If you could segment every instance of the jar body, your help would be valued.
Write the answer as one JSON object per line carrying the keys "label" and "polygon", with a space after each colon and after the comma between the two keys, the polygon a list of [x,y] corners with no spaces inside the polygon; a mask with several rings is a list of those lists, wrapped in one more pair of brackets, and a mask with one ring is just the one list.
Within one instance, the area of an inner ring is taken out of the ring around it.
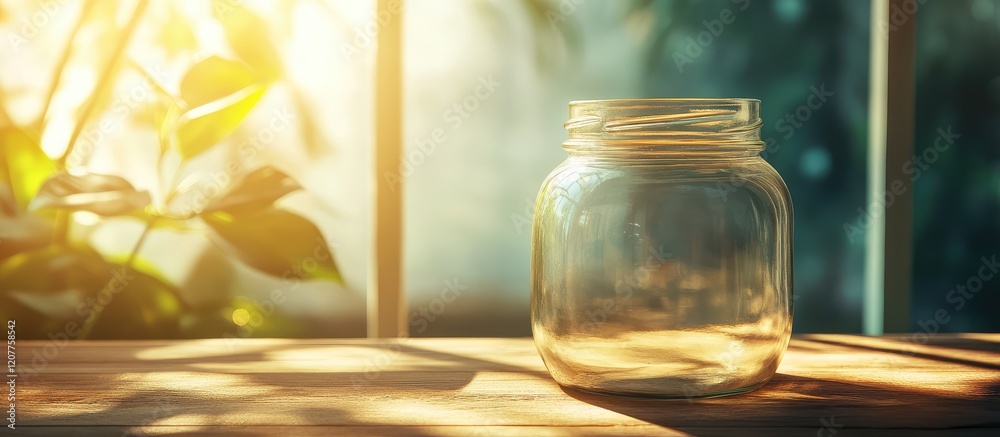
{"label": "jar body", "polygon": [[790,339],[792,310],[792,223],[790,198],[784,183],[772,167],[754,153],[737,156],[687,156],[602,158],[600,153],[574,154],[550,174],[538,196],[533,224],[531,287],[532,329],[537,348],[551,375],[563,386],[604,393],[673,398],[711,397],[753,390],[772,378]]}

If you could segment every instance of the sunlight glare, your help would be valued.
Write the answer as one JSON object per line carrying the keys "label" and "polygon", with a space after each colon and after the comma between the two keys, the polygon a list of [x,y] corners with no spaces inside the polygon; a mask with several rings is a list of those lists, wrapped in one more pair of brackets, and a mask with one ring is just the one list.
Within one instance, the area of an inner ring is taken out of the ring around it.
{"label": "sunlight glare", "polygon": [[235,309],[232,314],[232,319],[234,323],[238,326],[243,326],[247,324],[250,318],[250,314],[247,310],[241,308]]}

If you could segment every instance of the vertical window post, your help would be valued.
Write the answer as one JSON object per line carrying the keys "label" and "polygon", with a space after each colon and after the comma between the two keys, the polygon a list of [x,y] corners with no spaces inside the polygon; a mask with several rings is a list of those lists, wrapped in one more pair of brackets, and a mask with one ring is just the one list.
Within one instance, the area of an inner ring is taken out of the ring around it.
{"label": "vertical window post", "polygon": [[367,329],[369,338],[393,338],[407,335],[405,319],[406,308],[402,288],[402,205],[403,181],[385,176],[397,174],[402,151],[402,61],[401,38],[403,15],[402,0],[377,0],[376,17],[381,13],[390,15],[390,19],[380,25],[377,36],[375,96],[375,137],[373,193],[373,221],[371,255],[369,270],[367,309]]}
{"label": "vertical window post", "polygon": [[912,237],[913,185],[911,177],[903,173],[904,163],[912,158],[914,149],[915,33],[916,11],[904,0],[872,0],[870,71],[868,196],[869,212],[872,216],[872,224],[866,238],[865,291],[863,323],[865,335],[879,335],[885,332],[906,332],[909,328],[910,301],[912,274]]}

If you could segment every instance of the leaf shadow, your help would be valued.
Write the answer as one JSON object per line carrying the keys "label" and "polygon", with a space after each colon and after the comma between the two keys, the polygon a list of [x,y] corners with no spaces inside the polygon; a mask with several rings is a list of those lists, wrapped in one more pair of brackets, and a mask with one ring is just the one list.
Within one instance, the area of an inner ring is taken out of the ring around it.
{"label": "leaf shadow", "polygon": [[[480,372],[508,372],[543,381],[556,394],[560,392],[544,370],[488,358],[459,349],[441,350],[405,340],[383,343],[348,340],[340,342],[302,340],[272,343],[263,342],[233,351],[204,349],[206,356],[195,356],[183,350],[151,356],[143,353],[178,342],[148,341],[137,348],[105,341],[107,356],[68,356],[75,366],[98,366],[110,361],[135,361],[126,374],[51,370],[30,381],[29,388],[38,396],[58,392],[59,414],[37,401],[23,409],[22,426],[34,435],[62,435],[68,427],[82,427],[76,435],[107,435],[112,432],[127,435],[186,435],[203,432],[281,433],[302,425],[325,431],[376,434],[388,424],[408,422],[404,414],[421,423],[433,422],[434,414],[479,414],[503,424],[537,419],[535,402],[519,402],[510,408],[482,409],[482,402],[469,402],[471,394],[463,393]],[[968,393],[915,383],[902,385],[864,373],[819,372],[806,376],[781,372],[759,390],[736,396],[710,399],[664,400],[617,397],[561,389],[574,401],[662,427],[663,431],[710,435],[737,427],[747,432],[816,432],[831,423],[842,425],[844,430],[931,429],[970,432],[1000,425],[1000,376],[968,387]],[[406,435],[435,435],[440,432],[427,425],[407,426]],[[372,370],[358,364],[359,358],[377,357],[380,350],[388,354],[388,362],[372,361]],[[811,336],[799,347],[803,353],[822,353]],[[110,404],[107,408],[85,408],[96,401]],[[515,383],[505,395],[519,399]],[[971,341],[966,348],[990,348],[982,343]],[[102,385],[108,390],[99,394],[88,390]],[[525,393],[524,398],[554,396]],[[497,356],[511,353],[500,346]],[[247,428],[244,424],[269,423]],[[317,364],[330,369],[317,371]]]}
{"label": "leaf shadow", "polygon": [[[340,345],[306,342],[275,345],[252,351],[215,353],[197,358],[181,356],[139,359],[143,352],[172,343],[152,341],[134,353],[116,354],[105,358],[114,361],[136,359],[128,374],[100,373],[56,373],[51,370],[35,375],[28,383],[36,394],[61,392],[56,401],[75,405],[95,399],[111,405],[106,408],[68,408],[68,413],[52,414],[43,402],[35,402],[24,406],[20,425],[34,435],[61,435],[67,427],[79,428],[80,433],[135,435],[184,435],[201,427],[217,428],[224,432],[246,429],[234,427],[246,411],[262,397],[277,396],[288,400],[274,404],[279,411],[267,411],[275,417],[276,426],[316,426],[327,427],[384,425],[374,419],[390,413],[360,410],[340,399],[346,392],[411,401],[416,407],[427,400],[449,403],[479,372],[466,370],[470,365],[485,369],[524,372],[523,368],[405,344],[352,343],[351,347],[395,353],[392,360],[420,355],[437,366],[416,365],[406,370],[392,370],[389,362],[373,373],[353,371],[297,372],[277,368],[273,371],[254,369],[254,365],[273,362],[276,355],[309,347],[334,348]],[[408,427],[407,435],[430,435],[419,427]],[[78,364],[100,363],[101,359],[70,358]],[[413,379],[413,371],[429,371],[432,376]],[[104,393],[85,392],[95,386],[107,387]],[[545,372],[529,372],[537,378],[547,378]],[[243,373],[231,371],[235,367],[247,366]],[[336,370],[337,362],[331,362],[331,368]]]}

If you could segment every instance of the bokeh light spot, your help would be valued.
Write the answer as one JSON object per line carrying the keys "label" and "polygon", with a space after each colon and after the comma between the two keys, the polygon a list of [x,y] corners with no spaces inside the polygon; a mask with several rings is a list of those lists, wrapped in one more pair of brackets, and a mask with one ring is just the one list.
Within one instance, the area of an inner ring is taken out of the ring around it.
{"label": "bokeh light spot", "polygon": [[977,20],[986,22],[991,21],[994,17],[995,6],[993,0],[974,0],[971,5],[971,15]]}
{"label": "bokeh light spot", "polygon": [[801,170],[806,177],[813,179],[821,179],[829,174],[831,166],[831,159],[829,154],[823,147],[811,147],[804,152],[801,159]]}
{"label": "bokeh light spot", "polygon": [[238,326],[244,326],[250,320],[250,315],[248,311],[244,309],[240,308],[233,311],[232,315],[232,319],[234,323]]}
{"label": "bokeh light spot", "polygon": [[774,3],[775,12],[782,21],[794,23],[800,21],[804,14],[806,5],[802,0],[779,0]]}

